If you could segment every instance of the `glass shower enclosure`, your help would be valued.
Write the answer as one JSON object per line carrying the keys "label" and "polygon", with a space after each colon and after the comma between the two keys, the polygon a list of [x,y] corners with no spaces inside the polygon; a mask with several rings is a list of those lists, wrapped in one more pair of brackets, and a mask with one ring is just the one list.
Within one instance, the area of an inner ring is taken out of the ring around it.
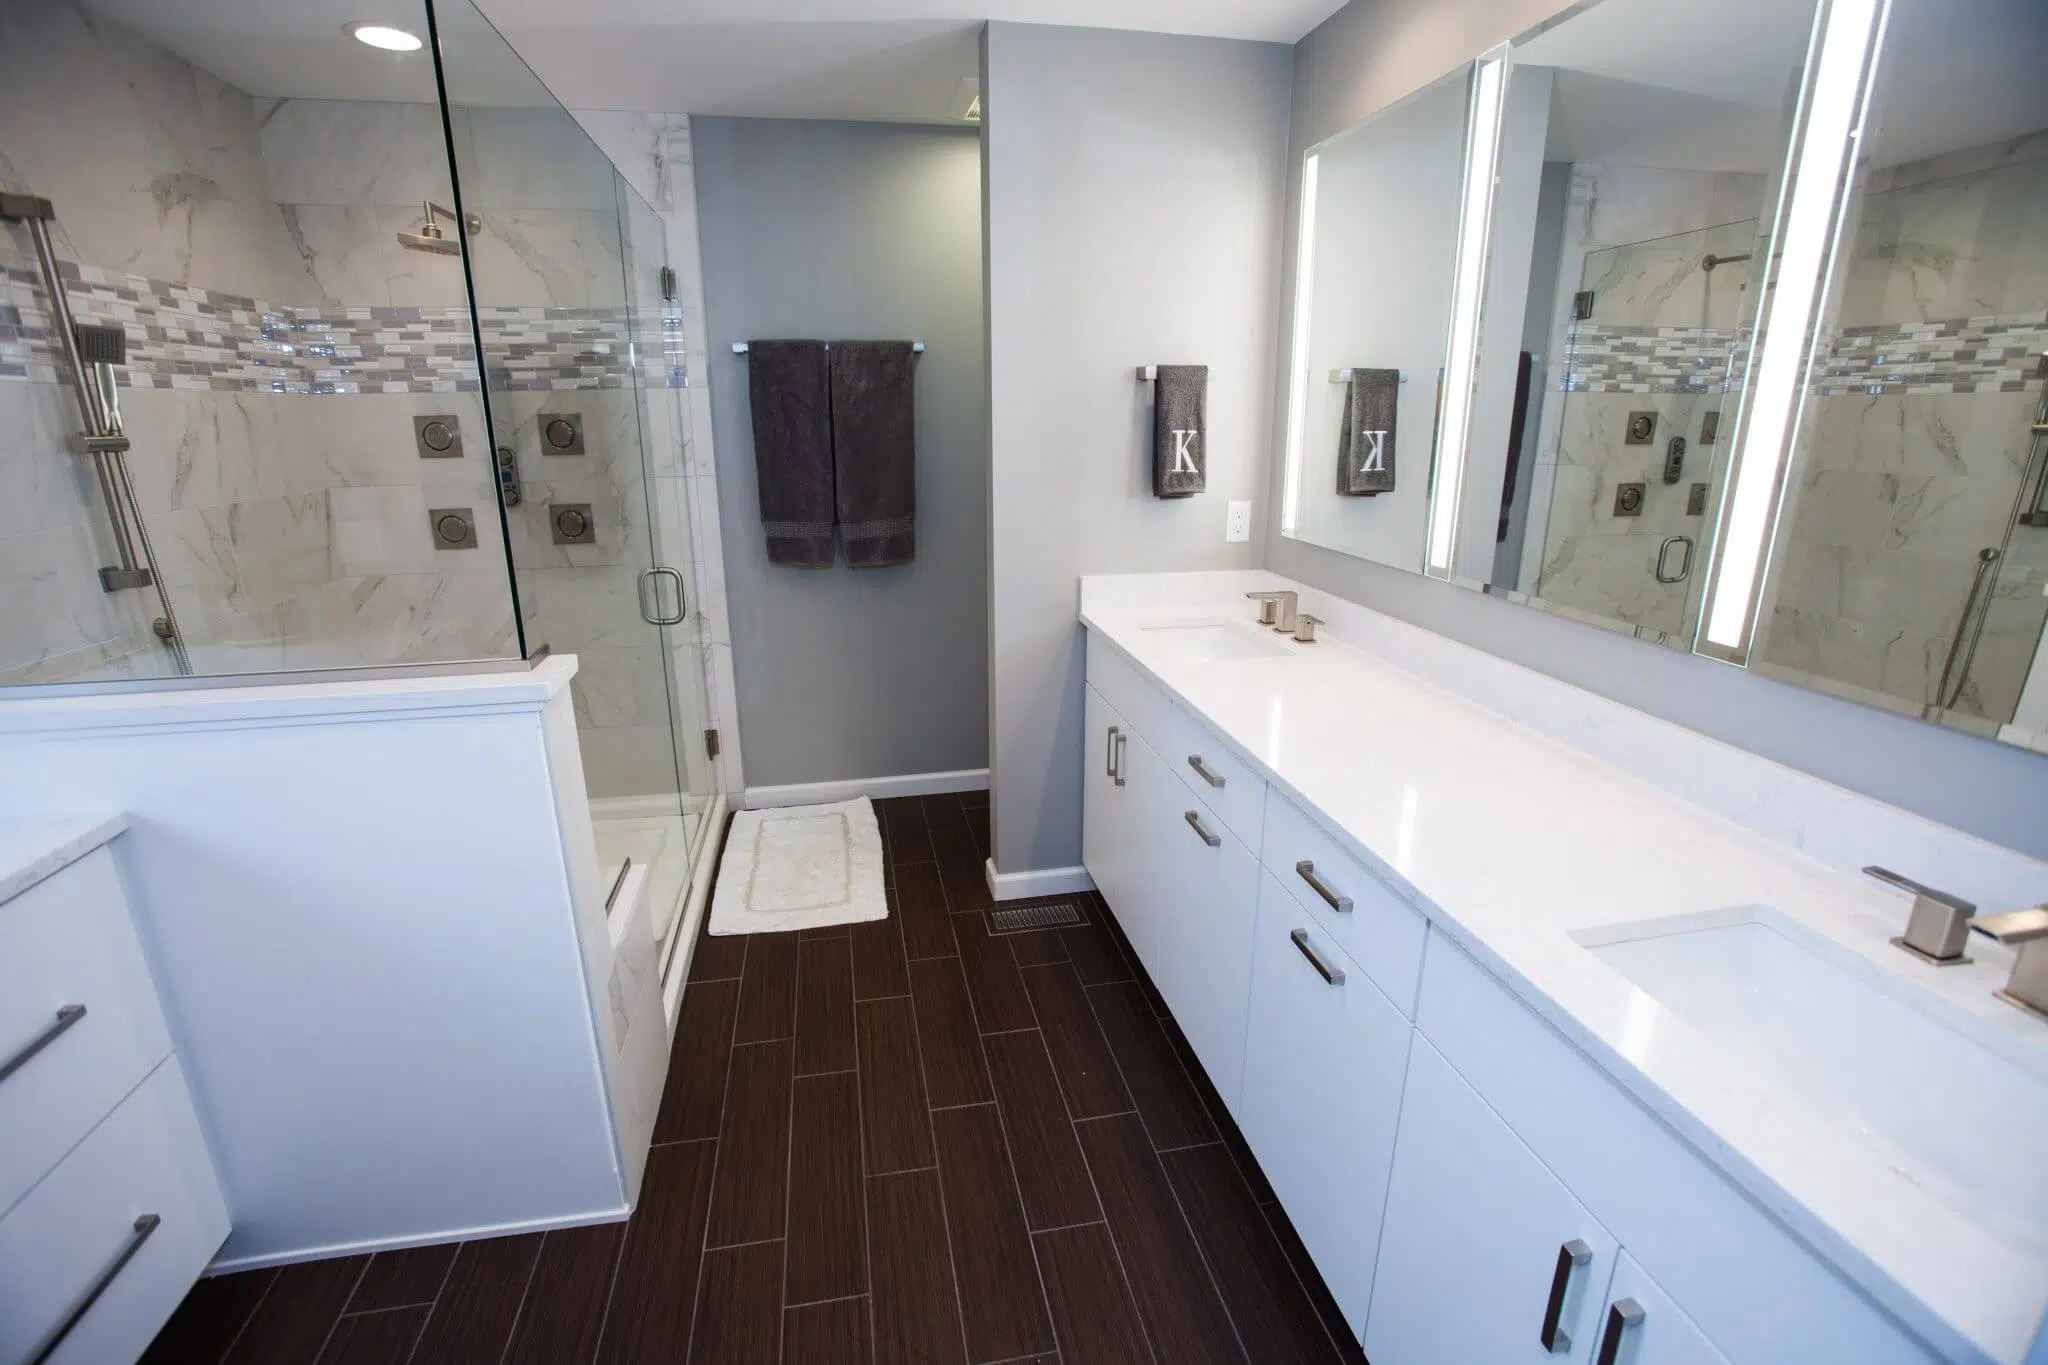
{"label": "glass shower enclosure", "polygon": [[677,312],[662,221],[468,0],[402,0],[377,6],[378,21],[419,42],[393,51],[265,7],[180,0],[0,0],[0,686],[78,688],[258,681],[316,670],[481,666],[575,653],[574,706],[602,864],[647,866],[656,937],[672,937],[718,794],[705,740],[711,723],[694,562]]}

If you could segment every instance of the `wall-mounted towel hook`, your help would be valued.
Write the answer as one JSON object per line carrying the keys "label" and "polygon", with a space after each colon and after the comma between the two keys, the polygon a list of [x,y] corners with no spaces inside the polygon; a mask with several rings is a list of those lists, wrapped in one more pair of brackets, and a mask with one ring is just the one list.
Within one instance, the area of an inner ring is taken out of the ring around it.
{"label": "wall-mounted towel hook", "polygon": [[[750,347],[748,342],[735,342],[730,345],[733,354],[744,355],[749,353]],[[914,353],[921,354],[926,351],[926,344],[921,342],[912,342],[912,349]],[[824,344],[826,350],[830,351],[830,342]]]}
{"label": "wall-mounted towel hook", "polygon": [[[1329,374],[1329,381],[1334,384],[1347,384],[1351,382],[1355,374],[1354,369],[1333,369]],[[1400,383],[1405,384],[1409,382],[1409,373],[1404,370],[1398,372]]]}

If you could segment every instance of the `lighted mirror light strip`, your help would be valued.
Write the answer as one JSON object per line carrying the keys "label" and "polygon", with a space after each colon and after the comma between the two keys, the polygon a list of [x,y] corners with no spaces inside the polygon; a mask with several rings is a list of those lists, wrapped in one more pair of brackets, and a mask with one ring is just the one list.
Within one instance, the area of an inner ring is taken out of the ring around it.
{"label": "lighted mirror light strip", "polygon": [[1296,280],[1289,358],[1288,426],[1286,436],[1281,532],[1291,536],[1296,532],[1308,392],[1309,358],[1313,305],[1314,248],[1319,176],[1320,154],[1311,152],[1304,160],[1297,237]]}
{"label": "lighted mirror light strip", "polygon": [[1805,394],[1804,377],[1818,316],[1826,297],[1840,235],[1837,203],[1863,120],[1871,59],[1888,0],[1831,0],[1822,23],[1807,112],[1794,160],[1775,286],[1750,381],[1750,397],[1716,549],[1703,642],[1718,657],[1745,664],[1779,502],[1778,495]]}
{"label": "lighted mirror light strip", "polygon": [[1456,538],[1477,363],[1478,338],[1484,297],[1488,241],[1504,100],[1506,58],[1504,49],[1479,60],[1474,77],[1465,162],[1449,344],[1445,371],[1444,408],[1440,434],[1436,484],[1432,491],[1426,558],[1430,574],[1449,576],[1455,560]]}

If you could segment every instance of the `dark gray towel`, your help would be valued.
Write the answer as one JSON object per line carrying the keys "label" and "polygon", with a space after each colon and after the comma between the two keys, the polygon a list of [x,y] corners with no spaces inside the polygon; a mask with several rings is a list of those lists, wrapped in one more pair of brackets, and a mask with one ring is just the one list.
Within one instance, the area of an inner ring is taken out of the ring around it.
{"label": "dark gray towel", "polygon": [[834,470],[826,343],[822,341],[759,340],[748,343],[749,393],[762,527],[771,564],[829,569],[834,561]]}
{"label": "dark gray towel", "polygon": [[1153,492],[1159,498],[1178,498],[1203,492],[1206,485],[1206,394],[1208,367],[1203,365],[1157,365],[1154,389],[1155,429],[1153,464]]}
{"label": "dark gray towel", "polygon": [[1347,392],[1337,464],[1337,493],[1348,496],[1372,496],[1396,489],[1395,453],[1399,383],[1398,369],[1354,369]]}
{"label": "dark gray towel", "polygon": [[914,349],[908,341],[835,341],[830,351],[833,439],[839,529],[849,567],[862,568],[910,563],[915,557],[916,461],[914,426]]}

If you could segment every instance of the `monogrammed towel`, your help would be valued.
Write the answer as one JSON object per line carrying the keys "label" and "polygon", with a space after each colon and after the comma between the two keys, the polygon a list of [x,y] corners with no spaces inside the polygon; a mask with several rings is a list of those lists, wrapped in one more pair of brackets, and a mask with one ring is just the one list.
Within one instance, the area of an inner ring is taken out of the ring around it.
{"label": "monogrammed towel", "polygon": [[1392,369],[1354,369],[1348,386],[1337,463],[1337,493],[1347,496],[1370,496],[1393,491],[1397,485],[1394,461],[1400,372]]}
{"label": "monogrammed towel", "polygon": [[1155,497],[1176,498],[1203,492],[1206,485],[1206,394],[1208,367],[1203,365],[1157,365],[1154,389],[1155,434],[1152,479]]}

